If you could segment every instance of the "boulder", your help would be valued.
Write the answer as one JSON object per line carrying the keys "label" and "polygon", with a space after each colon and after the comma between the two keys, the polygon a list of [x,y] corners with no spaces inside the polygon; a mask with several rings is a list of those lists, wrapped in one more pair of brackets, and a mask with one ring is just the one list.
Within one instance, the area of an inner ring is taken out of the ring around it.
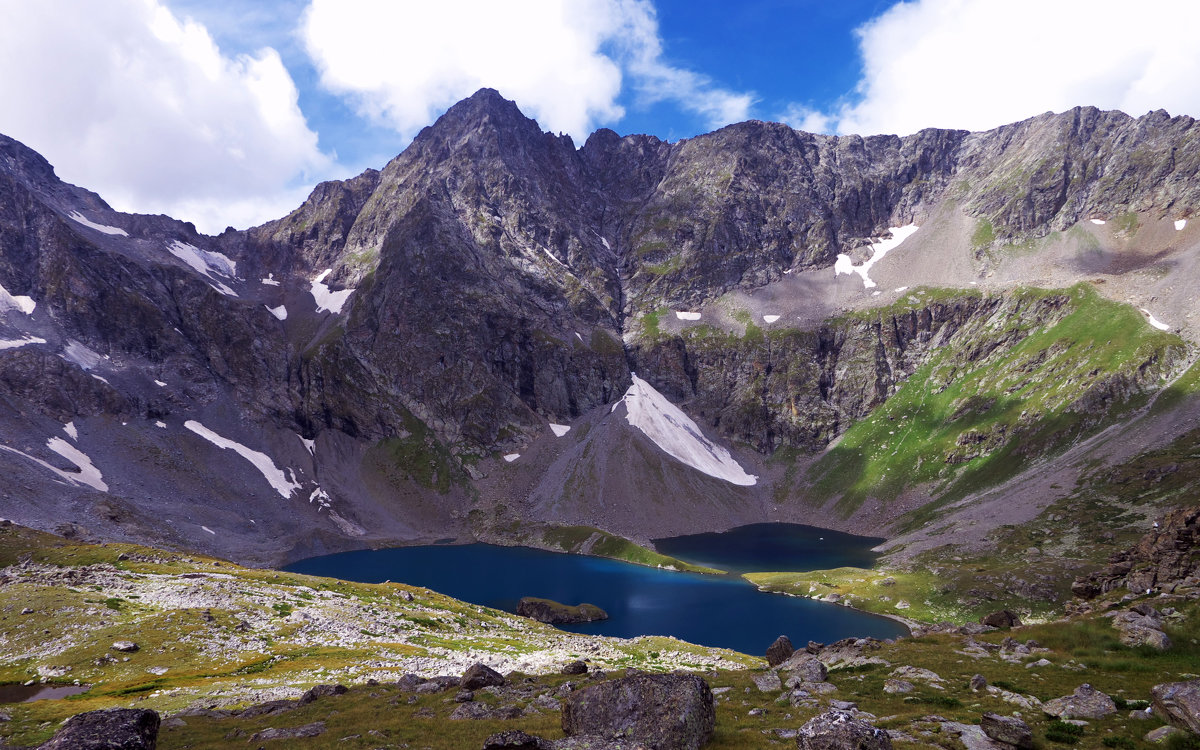
{"label": "boulder", "polygon": [[158,713],[152,710],[115,708],[78,714],[68,719],[49,741],[40,746],[40,750],[152,750],[156,749],[160,720]]}
{"label": "boulder", "polygon": [[969,682],[969,689],[974,692],[986,690],[988,684],[985,678],[980,674],[974,674]]}
{"label": "boulder", "polygon": [[1034,747],[1032,730],[1027,723],[1016,717],[1003,716],[993,713],[984,713],[980,722],[980,726],[984,733],[991,739],[1026,750],[1030,750]]}
{"label": "boulder", "polygon": [[568,675],[577,675],[586,674],[588,671],[588,667],[586,663],[580,660],[575,660],[565,665],[562,670],[562,673]]}
{"label": "boulder", "polygon": [[798,750],[891,750],[891,740],[887,732],[876,728],[867,722],[857,719],[850,713],[840,710],[831,710],[810,720],[801,727],[796,738]]}
{"label": "boulder", "polygon": [[707,683],[695,674],[638,674],[589,686],[573,693],[567,698],[562,711],[562,727],[567,736],[596,735],[610,739],[620,736],[629,740],[642,743],[653,750],[697,750],[711,738],[714,729],[715,717],[712,694]]}
{"label": "boulder", "polygon": [[552,600],[534,597],[524,597],[518,603],[516,614],[550,624],[569,624],[589,622],[608,619],[608,613],[600,607],[587,603],[576,605],[567,605]]}
{"label": "boulder", "polygon": [[114,650],[121,652],[125,652],[129,653],[138,651],[140,647],[135,642],[127,640],[120,640],[114,642],[111,647]]}
{"label": "boulder", "polygon": [[765,656],[770,667],[775,667],[781,664],[790,658],[794,652],[793,646],[789,638],[785,635],[781,635],[767,648]]}
{"label": "boulder", "polygon": [[887,694],[909,693],[916,689],[912,682],[890,678],[885,680],[883,690]]}
{"label": "boulder", "polygon": [[1143,737],[1147,742],[1156,743],[1161,743],[1173,736],[1182,733],[1178,728],[1170,725],[1165,725],[1150,731]]}
{"label": "boulder", "polygon": [[476,663],[466,670],[459,681],[459,688],[472,691],[489,686],[503,686],[506,680],[500,673],[481,663]]}
{"label": "boulder", "polygon": [[755,685],[760,692],[780,692],[783,688],[783,684],[778,673],[773,671],[753,675],[752,679]]}
{"label": "boulder", "polygon": [[828,673],[828,668],[819,658],[805,652],[795,654],[780,666],[780,671],[788,672],[790,676],[799,678],[805,682],[822,682],[826,680]]}
{"label": "boulder", "polygon": [[1151,689],[1153,710],[1158,715],[1174,725],[1200,735],[1200,680],[1195,679],[1187,681],[1159,684]]}
{"label": "boulder", "polygon": [[300,705],[306,705],[324,697],[327,697],[344,694],[349,690],[343,685],[319,684],[311,688],[303,694],[299,700]]}
{"label": "boulder", "polygon": [[1043,704],[1042,710],[1047,714],[1064,720],[1071,719],[1099,719],[1117,712],[1115,703],[1110,696],[1093,688],[1090,684],[1085,683],[1076,689],[1072,695],[1054,699]]}
{"label": "boulder", "polygon": [[1017,627],[1021,625],[1021,621],[1017,615],[1009,610],[1005,609],[987,615],[980,619],[980,623],[985,626],[1005,629],[1006,628]]}

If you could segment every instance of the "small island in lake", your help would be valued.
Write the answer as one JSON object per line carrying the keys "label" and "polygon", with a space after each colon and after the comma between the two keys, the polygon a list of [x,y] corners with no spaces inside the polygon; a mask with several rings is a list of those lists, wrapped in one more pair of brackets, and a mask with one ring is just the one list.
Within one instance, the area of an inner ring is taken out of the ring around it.
{"label": "small island in lake", "polygon": [[516,614],[550,624],[570,624],[590,622],[609,619],[608,613],[600,607],[587,603],[576,605],[567,605],[553,600],[534,597],[523,597],[518,603]]}

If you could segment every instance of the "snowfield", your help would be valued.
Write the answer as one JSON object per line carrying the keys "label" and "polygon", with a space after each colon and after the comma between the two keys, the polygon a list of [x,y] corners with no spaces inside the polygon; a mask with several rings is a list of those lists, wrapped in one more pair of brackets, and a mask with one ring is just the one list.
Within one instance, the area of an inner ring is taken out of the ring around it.
{"label": "snowfield", "polygon": [[0,313],[11,309],[15,309],[20,311],[26,315],[31,315],[36,307],[36,303],[31,297],[22,295],[15,296],[11,294],[0,284]]}
{"label": "snowfield", "polygon": [[838,254],[834,267],[835,276],[845,274],[858,274],[863,280],[864,288],[869,289],[873,288],[877,285],[869,276],[870,268],[884,258],[886,254],[900,245],[919,229],[914,223],[903,227],[893,227],[889,228],[891,236],[870,245],[872,256],[860,266],[855,266],[849,256],[844,254]]}
{"label": "snowfield", "polygon": [[1156,319],[1154,315],[1150,313],[1150,311],[1145,308],[1141,308],[1141,311],[1147,316],[1149,324],[1153,327],[1164,332],[1170,330],[1170,326]]}
{"label": "snowfield", "polygon": [[69,213],[69,218],[82,225],[108,235],[128,237],[128,233],[122,229],[106,225],[96,223],[89,220],[77,211]]}
{"label": "snowfield", "polygon": [[326,269],[312,281],[310,289],[315,301],[318,312],[325,311],[337,314],[341,312],[347,300],[355,290],[352,288],[334,292],[323,282],[326,277],[332,273],[332,269]]}
{"label": "snowfield", "polygon": [[700,320],[703,315],[699,312],[676,311],[675,314],[678,320],[682,320],[693,321]]}
{"label": "snowfield", "polygon": [[227,278],[236,278],[236,263],[223,254],[199,249],[189,244],[174,240],[167,248],[169,252],[194,270],[207,278],[216,290],[227,296],[236,297],[238,296],[232,289],[214,277],[214,274]]}
{"label": "snowfield", "polygon": [[550,428],[557,437],[562,437],[570,431],[570,426],[552,423],[549,424]]}
{"label": "snowfield", "polygon": [[270,457],[263,453],[221,436],[193,419],[185,422],[184,427],[223,449],[231,449],[255,466],[273,488],[285,499],[289,499],[294,491],[301,489],[301,485],[288,477],[278,468]]}
{"label": "snowfield", "polygon": [[46,343],[46,340],[38,337],[27,336],[21,339],[15,340],[6,340],[0,339],[0,350],[18,348],[26,345],[33,344]]}
{"label": "snowfield", "polygon": [[626,406],[628,423],[640,430],[665,452],[682,462],[706,474],[740,486],[756,485],[757,477],[747,473],[725,448],[714,444],[706,438],[693,420],[645,381],[633,375],[633,383],[613,408],[622,403]]}

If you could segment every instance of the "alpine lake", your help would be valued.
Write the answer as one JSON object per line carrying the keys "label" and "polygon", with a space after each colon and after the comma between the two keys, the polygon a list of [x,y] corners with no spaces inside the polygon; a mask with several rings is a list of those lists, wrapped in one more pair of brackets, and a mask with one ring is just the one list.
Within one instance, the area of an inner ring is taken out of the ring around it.
{"label": "alpine lake", "polygon": [[591,603],[608,611],[608,620],[559,627],[566,631],[627,638],[643,635],[671,636],[698,644],[760,655],[781,634],[799,646],[811,640],[826,643],[849,637],[891,638],[908,634],[908,627],[897,621],[812,599],[760,592],[739,574],[757,571],[808,571],[848,566],[869,568],[877,556],[870,549],[883,540],[800,525],[771,523],[745,526],[727,531],[653,540],[659,552],[688,562],[729,572],[724,575],[684,573],[602,558],[483,544],[421,546],[354,551],[301,560],[285,568],[292,572],[369,583],[393,581],[424,587],[468,602],[514,613],[519,599],[530,595],[569,604]]}

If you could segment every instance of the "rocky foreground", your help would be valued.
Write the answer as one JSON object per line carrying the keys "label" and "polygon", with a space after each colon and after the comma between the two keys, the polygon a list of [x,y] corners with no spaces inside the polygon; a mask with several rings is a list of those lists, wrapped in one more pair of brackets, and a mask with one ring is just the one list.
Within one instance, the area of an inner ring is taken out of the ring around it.
{"label": "rocky foreground", "polygon": [[[1050,743],[1129,749],[1156,740],[1190,748],[1200,731],[1200,560],[1189,542],[1198,513],[1172,514],[1134,548],[1113,557],[1121,581],[1107,581],[1091,599],[1073,601],[1068,619],[1024,627],[1013,613],[1001,611],[981,622],[925,624],[898,642],[855,639],[797,647],[781,638],[759,659],[659,638],[625,640],[568,635],[529,620],[394,584],[374,586],[242,568],[225,562],[136,547],[76,545],[9,524],[0,534],[0,681],[54,684],[82,682],[91,689],[72,698],[11,705],[0,711],[0,746],[50,748],[288,746],[354,748],[730,748],[1043,747]],[[1128,591],[1147,571],[1154,571],[1151,590]]]}

